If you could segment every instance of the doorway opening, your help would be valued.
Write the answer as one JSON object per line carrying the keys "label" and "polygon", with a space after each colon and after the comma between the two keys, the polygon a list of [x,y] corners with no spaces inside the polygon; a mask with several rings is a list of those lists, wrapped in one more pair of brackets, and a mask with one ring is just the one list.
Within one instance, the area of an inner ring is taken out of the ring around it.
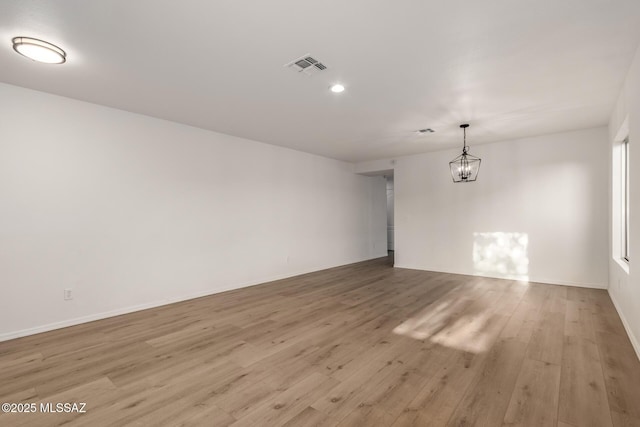
{"label": "doorway opening", "polygon": [[388,255],[393,262],[395,250],[395,241],[394,218],[394,178],[393,174],[389,175],[385,175],[386,183],[387,214],[387,251]]}

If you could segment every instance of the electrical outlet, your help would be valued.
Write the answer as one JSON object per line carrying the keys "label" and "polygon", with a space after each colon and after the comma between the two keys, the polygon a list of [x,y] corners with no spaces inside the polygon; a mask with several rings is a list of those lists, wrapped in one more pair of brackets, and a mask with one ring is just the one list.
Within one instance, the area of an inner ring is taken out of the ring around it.
{"label": "electrical outlet", "polygon": [[72,289],[64,289],[64,300],[72,300],[73,298],[73,296]]}

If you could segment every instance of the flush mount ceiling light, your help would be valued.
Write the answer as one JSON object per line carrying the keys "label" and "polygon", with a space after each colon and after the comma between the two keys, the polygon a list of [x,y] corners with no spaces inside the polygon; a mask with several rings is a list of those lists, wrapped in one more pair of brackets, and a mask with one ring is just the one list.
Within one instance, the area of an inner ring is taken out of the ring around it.
{"label": "flush mount ceiling light", "polygon": [[60,48],[52,44],[42,40],[26,37],[16,37],[12,39],[13,45],[13,49],[18,53],[32,60],[39,62],[53,64],[60,64],[66,62],[66,53]]}
{"label": "flush mount ceiling light", "polygon": [[480,158],[468,154],[466,143],[466,130],[469,126],[469,124],[463,124],[459,126],[463,129],[464,134],[462,154],[457,157],[449,163],[452,176],[454,183],[461,182],[471,182],[476,180],[479,171],[481,160]]}
{"label": "flush mount ceiling light", "polygon": [[330,87],[330,90],[335,93],[340,93],[344,91],[345,89],[345,87],[341,84],[335,84]]}

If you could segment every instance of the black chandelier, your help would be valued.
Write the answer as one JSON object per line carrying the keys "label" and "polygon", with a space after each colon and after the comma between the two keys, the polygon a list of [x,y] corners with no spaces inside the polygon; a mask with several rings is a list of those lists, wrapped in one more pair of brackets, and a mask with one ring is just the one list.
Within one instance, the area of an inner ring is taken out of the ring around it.
{"label": "black chandelier", "polygon": [[471,182],[476,180],[480,167],[481,159],[472,155],[468,154],[466,143],[466,129],[470,124],[463,124],[459,126],[463,129],[464,135],[463,150],[462,154],[457,157],[449,163],[452,176],[454,183],[461,182]]}

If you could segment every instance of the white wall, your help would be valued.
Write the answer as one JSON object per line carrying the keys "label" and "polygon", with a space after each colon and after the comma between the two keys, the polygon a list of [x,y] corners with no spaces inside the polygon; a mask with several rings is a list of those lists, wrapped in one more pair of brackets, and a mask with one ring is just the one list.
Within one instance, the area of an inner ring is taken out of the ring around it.
{"label": "white wall", "polygon": [[[13,86],[0,84],[0,329],[0,340],[80,322],[302,273],[386,255],[385,178],[355,175],[351,164]],[[74,300],[62,301],[64,288],[73,288]]]}
{"label": "white wall", "polygon": [[[394,174],[395,204],[395,265],[399,267],[496,277],[516,278],[548,283],[607,288],[608,279],[607,242],[607,128],[596,128],[471,147],[471,153],[483,158],[478,180],[473,183],[453,184],[447,163],[460,153],[458,149],[405,157],[396,159]],[[368,171],[373,165],[366,164],[355,167],[360,171]],[[379,167],[389,163],[380,162]]]}
{"label": "white wall", "polygon": [[[630,174],[629,199],[630,213],[630,246],[629,250],[630,256],[629,264],[627,269],[623,268],[623,264],[617,260],[617,248],[610,246],[609,256],[610,278],[609,293],[621,317],[637,353],[640,358],[640,274],[634,267],[638,262],[640,251],[640,197],[640,187],[637,183],[640,172],[637,167],[640,163],[640,116],[640,47],[636,54],[609,124],[609,139],[611,143],[610,155],[611,165],[614,160],[611,156],[616,145],[621,137],[629,135]],[[610,213],[617,212],[617,203],[610,205]],[[611,219],[612,237],[615,237],[613,233],[615,218]],[[615,178],[610,181],[613,188]]]}

